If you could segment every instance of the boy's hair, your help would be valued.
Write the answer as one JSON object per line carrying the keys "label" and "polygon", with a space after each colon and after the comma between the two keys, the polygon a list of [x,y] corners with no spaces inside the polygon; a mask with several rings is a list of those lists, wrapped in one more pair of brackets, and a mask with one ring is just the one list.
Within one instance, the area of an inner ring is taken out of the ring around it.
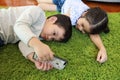
{"label": "boy's hair", "polygon": [[65,30],[64,37],[64,38],[59,41],[62,42],[67,42],[70,38],[72,35],[72,25],[69,17],[65,15],[61,14],[58,14],[54,15],[47,17],[49,18],[53,16],[57,17],[57,19],[54,24],[55,24],[64,29]]}
{"label": "boy's hair", "polygon": [[90,34],[98,34],[102,32],[107,33],[109,32],[108,23],[108,17],[106,12],[100,8],[98,7],[94,7],[96,8],[90,8],[86,14],[85,17],[87,19],[91,26],[90,30]]}

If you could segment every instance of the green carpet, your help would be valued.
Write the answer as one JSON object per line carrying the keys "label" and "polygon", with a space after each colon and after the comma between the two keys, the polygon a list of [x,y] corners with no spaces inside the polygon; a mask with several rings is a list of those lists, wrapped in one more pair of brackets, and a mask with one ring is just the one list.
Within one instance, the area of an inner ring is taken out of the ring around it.
{"label": "green carpet", "polygon": [[[36,69],[33,63],[25,59],[19,51],[17,44],[9,44],[5,46],[0,48],[0,80],[120,80],[120,30],[120,13],[109,13],[109,21],[110,33],[106,34],[103,33],[101,34],[100,35],[107,50],[108,56],[108,60],[104,64],[100,64],[96,61],[96,57],[98,50],[95,46],[91,41],[88,35],[84,35],[80,32],[74,28],[73,29],[73,34],[71,39],[66,43],[49,42],[43,41],[47,44],[48,44],[55,53],[58,56],[63,58],[67,60],[68,62],[67,66],[63,70],[59,70],[53,69],[49,71],[44,72]],[[46,12],[47,14],[47,16],[53,14],[57,13],[55,12]]]}

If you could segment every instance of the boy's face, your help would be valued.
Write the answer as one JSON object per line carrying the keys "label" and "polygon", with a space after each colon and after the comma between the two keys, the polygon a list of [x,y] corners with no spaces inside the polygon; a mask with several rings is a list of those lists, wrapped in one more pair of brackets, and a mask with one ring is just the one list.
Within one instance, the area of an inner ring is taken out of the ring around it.
{"label": "boy's face", "polygon": [[86,18],[79,18],[77,22],[76,28],[78,29],[83,33],[90,33],[90,25],[88,21],[87,22]]}
{"label": "boy's face", "polygon": [[51,41],[52,40],[59,41],[64,38],[64,34],[65,32],[63,28],[59,27],[59,26],[54,24],[54,22],[58,19],[55,17],[50,17],[50,18],[46,20],[44,27],[42,31],[41,36],[44,40]]}

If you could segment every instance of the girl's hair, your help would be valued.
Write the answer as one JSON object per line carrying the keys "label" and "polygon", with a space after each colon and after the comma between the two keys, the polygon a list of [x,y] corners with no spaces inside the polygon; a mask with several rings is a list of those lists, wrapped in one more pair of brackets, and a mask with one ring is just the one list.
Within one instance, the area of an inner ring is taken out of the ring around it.
{"label": "girl's hair", "polygon": [[100,8],[98,7],[94,7],[96,8],[92,8],[88,9],[87,13],[86,13],[85,17],[88,21],[90,24],[90,28],[91,26],[90,30],[90,34],[98,34],[102,32],[107,33],[110,31],[108,27],[108,17],[106,12]]}
{"label": "girl's hair", "polygon": [[57,14],[55,15],[49,16],[47,19],[53,16],[57,17],[57,19],[54,24],[55,24],[64,29],[65,30],[64,39],[61,39],[60,42],[67,42],[70,38],[72,35],[72,25],[69,17],[65,15],[61,14]]}

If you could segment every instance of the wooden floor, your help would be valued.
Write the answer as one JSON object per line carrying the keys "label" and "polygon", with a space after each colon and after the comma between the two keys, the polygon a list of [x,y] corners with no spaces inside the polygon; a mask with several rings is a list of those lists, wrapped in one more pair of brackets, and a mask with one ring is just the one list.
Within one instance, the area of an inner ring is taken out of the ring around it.
{"label": "wooden floor", "polygon": [[[92,7],[96,7],[96,6],[100,7],[106,11],[109,12],[120,12],[120,3],[107,3],[95,2],[91,2],[84,0],[83,0],[88,6]],[[0,6],[18,6],[31,5],[37,5],[38,4],[36,0],[0,0]]]}
{"label": "wooden floor", "polygon": [[88,6],[92,7],[96,7],[96,6],[100,7],[106,11],[109,12],[120,12],[120,3],[109,3],[105,2],[107,3],[103,2],[105,3],[101,2],[94,2],[86,1],[84,0],[84,4],[85,2]]}

